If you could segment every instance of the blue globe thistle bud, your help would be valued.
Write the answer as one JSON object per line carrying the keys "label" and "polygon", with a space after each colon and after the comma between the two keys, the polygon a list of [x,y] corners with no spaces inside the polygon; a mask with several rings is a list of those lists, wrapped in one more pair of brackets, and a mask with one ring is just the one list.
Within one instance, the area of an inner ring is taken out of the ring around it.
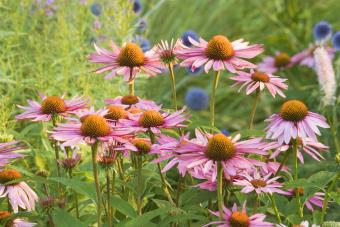
{"label": "blue globe thistle bud", "polygon": [[193,71],[192,72],[191,67],[187,67],[186,70],[188,74],[188,75],[192,75],[193,76],[201,74],[203,72],[203,68],[205,67],[202,66],[197,68]]}
{"label": "blue globe thistle bud", "polygon": [[226,136],[230,136],[230,132],[225,128],[224,128],[220,130],[222,131],[221,132]]}
{"label": "blue globe thistle bud", "polygon": [[91,9],[92,15],[93,13],[96,17],[97,16],[101,15],[102,11],[102,8],[100,4],[98,3],[94,3],[91,5]]}
{"label": "blue globe thistle bud", "polygon": [[314,25],[313,32],[314,37],[317,41],[321,41],[326,39],[330,37],[332,33],[332,28],[330,24],[326,21],[321,21]]}
{"label": "blue globe thistle bud", "polygon": [[147,25],[147,21],[146,20],[142,18],[142,20],[141,18],[138,22],[137,29],[139,32],[145,32]]}
{"label": "blue globe thistle bud", "polygon": [[185,102],[188,107],[194,111],[200,111],[208,107],[209,103],[209,98],[208,93],[204,90],[200,88],[196,87],[192,88],[186,93],[185,99]]}
{"label": "blue globe thistle bud", "polygon": [[192,45],[189,40],[189,37],[197,41],[199,40],[199,37],[197,33],[191,30],[189,30],[185,31],[182,35],[181,38],[183,42],[183,44],[189,47],[192,46]]}
{"label": "blue globe thistle bud", "polygon": [[142,8],[142,4],[141,4],[140,0],[134,0],[133,3],[133,10],[135,13],[139,13],[140,12]]}
{"label": "blue globe thistle bud", "polygon": [[332,42],[333,46],[336,50],[340,50],[340,31],[337,31],[334,35],[332,39]]}

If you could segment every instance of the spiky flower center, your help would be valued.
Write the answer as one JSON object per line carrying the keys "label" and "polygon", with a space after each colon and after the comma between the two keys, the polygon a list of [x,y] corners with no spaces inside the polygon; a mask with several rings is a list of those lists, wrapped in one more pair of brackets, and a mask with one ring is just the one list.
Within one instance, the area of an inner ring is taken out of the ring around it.
{"label": "spiky flower center", "polygon": [[149,153],[151,149],[151,145],[150,142],[146,141],[147,140],[140,138],[136,138],[138,139],[134,139],[132,143],[133,143],[136,148],[138,149],[138,153],[141,154],[147,154]]}
{"label": "spiky flower center", "polygon": [[257,72],[252,73],[251,78],[254,81],[268,83],[270,81],[270,77],[266,74],[261,72],[255,71]]}
{"label": "spiky flower center", "polygon": [[137,45],[133,43],[126,43],[125,46],[122,47],[118,56],[117,60],[120,66],[124,66],[132,68],[133,67],[138,67],[143,65],[144,63],[145,57],[143,52],[141,48]]}
{"label": "spiky flower center", "polygon": [[110,131],[110,127],[105,118],[101,116],[92,114],[94,115],[87,115],[85,119],[84,118],[80,129],[82,135],[92,137],[101,137],[109,135]]}
{"label": "spiky flower center", "polygon": [[7,218],[11,216],[11,213],[7,211],[0,211],[0,220],[6,219]]}
{"label": "spiky flower center", "polygon": [[229,222],[231,227],[248,227],[249,225],[249,218],[246,213],[244,213],[236,211],[231,214]]}
{"label": "spiky flower center", "polygon": [[108,115],[107,113],[105,116],[106,119],[115,120],[123,119],[127,117],[127,114],[124,108],[120,106],[115,105],[111,105],[107,107],[108,111]]}
{"label": "spiky flower center", "polygon": [[212,160],[218,161],[227,160],[231,158],[235,153],[235,147],[233,143],[229,138],[222,134],[214,134],[213,137],[209,139],[205,152],[206,157],[207,157]]}
{"label": "spiky flower center", "polygon": [[144,111],[138,108],[130,108],[129,107],[128,112],[134,114],[143,112]]}
{"label": "spiky flower center", "polygon": [[65,101],[61,98],[57,96],[49,96],[44,99],[41,105],[41,111],[45,114],[55,114],[62,113],[66,111],[66,106]]}
{"label": "spiky flower center", "polygon": [[232,45],[228,38],[222,35],[216,35],[208,42],[207,47],[205,50],[205,53],[208,58],[216,60],[225,60],[233,56],[234,56],[235,53]]}
{"label": "spiky flower center", "polygon": [[175,62],[176,58],[176,56],[173,50],[171,49],[167,49],[160,52],[160,57],[161,61],[165,63],[165,64],[169,64]]}
{"label": "spiky flower center", "polygon": [[103,166],[110,166],[114,163],[116,159],[116,155],[114,151],[110,152],[109,153],[98,157],[98,162]]}
{"label": "spiky flower center", "polygon": [[299,193],[300,196],[303,196],[304,194],[304,189],[301,187],[299,187],[295,189],[295,193]]}
{"label": "spiky flower center", "polygon": [[162,115],[162,114],[157,111],[153,110],[147,110],[149,111],[145,111],[141,116],[139,120],[140,125],[144,127],[145,128],[155,127],[163,125],[164,121],[165,121],[163,116]]}
{"label": "spiky flower center", "polygon": [[302,102],[298,100],[289,100],[283,104],[280,110],[280,114],[283,119],[287,121],[297,122],[303,119],[307,116],[308,112],[308,109],[306,105]]}
{"label": "spiky flower center", "polygon": [[138,103],[139,101],[137,96],[131,95],[126,95],[128,96],[123,96],[121,100],[121,103],[125,105],[133,105]]}
{"label": "spiky flower center", "polygon": [[[13,169],[6,169],[8,170],[4,170],[0,172],[0,182],[1,184],[5,184],[11,181],[19,179],[22,177],[21,173]],[[18,183],[13,183],[13,185],[17,184]]]}
{"label": "spiky flower center", "polygon": [[277,54],[275,57],[274,65],[279,68],[287,66],[290,62],[291,60],[290,56],[286,53],[284,52],[280,52],[282,53]]}
{"label": "spiky flower center", "polygon": [[266,181],[259,179],[253,179],[255,180],[251,180],[250,183],[256,188],[265,187],[267,185]]}

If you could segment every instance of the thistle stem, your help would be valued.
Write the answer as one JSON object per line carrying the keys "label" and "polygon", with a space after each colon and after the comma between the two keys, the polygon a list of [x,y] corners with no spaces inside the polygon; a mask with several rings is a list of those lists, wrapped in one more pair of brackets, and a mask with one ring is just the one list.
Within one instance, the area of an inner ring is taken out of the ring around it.
{"label": "thistle stem", "polygon": [[112,227],[112,220],[111,203],[111,198],[110,181],[110,175],[109,170],[107,167],[105,170],[106,180],[106,184],[107,200],[107,205],[108,221],[108,226],[111,227]]}
{"label": "thistle stem", "polygon": [[260,92],[261,93],[259,89],[256,90],[256,94],[255,96],[253,105],[252,110],[250,114],[249,127],[249,129],[252,129],[253,127],[253,123],[256,112],[257,104],[260,96]]}
{"label": "thistle stem", "polygon": [[168,67],[170,75],[170,77],[172,85],[173,101],[174,108],[177,110],[178,109],[177,105],[176,90],[176,85],[174,72],[173,68],[173,64],[169,62]]}
{"label": "thistle stem", "polygon": [[282,222],[281,219],[276,203],[274,198],[273,195],[269,194],[268,195],[272,203],[272,206],[275,213],[275,215],[279,224],[283,223]]}
{"label": "thistle stem", "polygon": [[332,181],[330,185],[329,185],[325,194],[325,197],[323,202],[321,216],[320,221],[321,226],[323,225],[324,219],[326,212],[329,200],[329,195],[330,193],[333,189],[337,182],[337,181],[340,177],[340,172],[339,169],[337,174]]}
{"label": "thistle stem", "polygon": [[102,202],[100,185],[98,172],[97,165],[97,159],[98,143],[100,142],[96,141],[91,147],[92,152],[92,156],[93,172],[95,182],[97,198],[97,217],[98,227],[101,227],[101,208]]}
{"label": "thistle stem", "polygon": [[[298,180],[298,158],[297,139],[294,139],[293,142],[294,162],[295,160],[294,169],[294,179],[295,181]],[[301,205],[301,200],[299,192],[299,190],[295,190],[295,194],[297,199],[298,213],[299,217],[302,218],[303,216],[303,209]]]}
{"label": "thistle stem", "polygon": [[215,101],[216,91],[218,84],[220,75],[220,71],[216,71],[212,85],[212,90],[210,104],[210,121],[212,129],[214,128],[215,124]]}
{"label": "thistle stem", "polygon": [[223,170],[221,161],[218,161],[217,164],[217,198],[219,213],[220,218],[222,221],[224,216],[223,213]]}

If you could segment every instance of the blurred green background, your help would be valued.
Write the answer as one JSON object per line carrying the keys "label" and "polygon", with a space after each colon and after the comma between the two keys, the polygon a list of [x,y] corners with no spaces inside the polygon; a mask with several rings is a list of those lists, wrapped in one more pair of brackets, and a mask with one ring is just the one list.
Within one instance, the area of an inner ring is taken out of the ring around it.
{"label": "blurred green background", "polygon": [[[35,147],[42,146],[39,138],[41,125],[31,125],[27,122],[15,122],[14,117],[19,111],[15,105],[26,105],[26,99],[37,99],[39,92],[49,95],[65,95],[69,97],[76,95],[82,95],[90,97],[92,104],[99,108],[103,106],[105,98],[111,98],[126,93],[127,87],[120,77],[107,81],[103,79],[104,75],[97,75],[92,72],[97,66],[87,62],[86,58],[88,54],[94,51],[93,42],[97,42],[101,46],[107,47],[110,39],[120,44],[138,35],[150,40],[152,46],[162,40],[178,39],[187,29],[193,30],[206,39],[216,34],[223,34],[232,40],[243,38],[252,43],[263,43],[266,51],[254,61],[259,62],[264,56],[273,54],[277,51],[283,51],[292,55],[308,47],[309,43],[313,42],[312,30],[315,23],[321,20],[328,20],[332,25],[334,31],[340,30],[340,22],[339,17],[340,5],[338,0],[165,0],[142,0],[142,11],[138,14],[133,13],[131,2],[127,0],[104,0],[100,1],[56,0],[53,4],[54,8],[50,5],[41,7],[34,0],[0,0],[0,86],[2,98],[0,100],[0,133],[4,136],[9,134],[25,140]],[[230,88],[232,81],[227,78],[231,75],[223,71],[217,94],[217,115],[216,126],[221,129],[226,128],[230,133],[246,128],[253,97],[237,92],[237,88]],[[311,111],[324,113],[320,103],[321,94],[314,70],[301,66],[276,74],[288,78],[289,89],[286,93],[288,98],[296,98],[306,101]],[[171,108],[171,95],[169,74],[165,73],[154,78],[139,77],[136,82],[136,94],[163,103],[166,108]],[[177,89],[179,102],[183,106],[186,92],[192,87],[200,87],[210,92],[211,74],[189,75],[184,68],[176,68]],[[326,169],[334,170],[334,139],[340,139],[332,137],[329,130],[323,130],[322,142],[331,146],[330,151],[325,156],[329,161],[318,163],[308,160],[300,171],[307,175]],[[266,126],[263,120],[275,112],[283,101],[279,96],[274,100],[266,91],[261,97],[255,120],[255,129],[262,129]],[[198,125],[208,125],[209,109],[198,112],[192,112],[192,129]],[[98,17],[91,12],[91,6],[94,2],[102,4],[102,12]],[[140,32],[137,28],[141,17],[147,22],[146,31]],[[336,60],[334,64],[339,82],[340,61]],[[53,15],[46,15],[46,10],[53,10]],[[340,218],[335,212],[330,219]],[[98,21],[101,26],[94,26]]]}

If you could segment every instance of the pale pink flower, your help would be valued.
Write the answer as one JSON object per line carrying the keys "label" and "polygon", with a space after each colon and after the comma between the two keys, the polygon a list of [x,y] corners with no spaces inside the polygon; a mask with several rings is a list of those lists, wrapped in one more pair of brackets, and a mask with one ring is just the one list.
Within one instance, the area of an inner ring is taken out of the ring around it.
{"label": "pale pink flower", "polygon": [[50,121],[53,116],[58,115],[65,117],[70,116],[68,115],[73,114],[82,109],[87,108],[87,100],[84,100],[83,97],[75,97],[69,100],[65,100],[63,96],[62,97],[54,96],[47,96],[41,95],[42,101],[41,103],[32,100],[28,100],[29,106],[22,106],[18,105],[18,107],[24,110],[24,112],[16,116],[16,119],[22,120],[26,119],[30,119],[33,121]]}
{"label": "pale pink flower", "polygon": [[[261,174],[266,174],[270,173],[272,174],[276,174],[278,170],[280,167],[281,163],[275,162],[269,162],[271,161],[264,163],[267,165],[262,166],[260,169]],[[289,173],[289,168],[287,166],[283,165],[281,168],[281,171],[283,171],[287,173]]]}
{"label": "pale pink flower", "polygon": [[257,70],[262,72],[273,73],[274,73],[280,70],[289,68],[296,64],[296,59],[292,59],[287,53],[283,52],[278,52],[273,56],[268,56],[264,58],[262,62],[258,64]]}
{"label": "pale pink flower", "polygon": [[[297,142],[297,147],[298,151],[297,155],[301,163],[304,163],[303,153],[305,153],[312,157],[314,159],[318,161],[321,161],[321,159],[324,159],[320,152],[325,152],[328,148],[329,147],[319,142],[314,141],[309,138],[305,138],[304,140],[298,139]],[[286,152],[293,146],[290,144],[285,144],[281,145],[275,142],[273,142],[273,147],[274,151],[271,155],[270,157],[271,159],[275,158],[282,153]]]}
{"label": "pale pink flower", "polygon": [[177,51],[176,52],[178,58],[184,60],[181,64],[181,66],[186,67],[191,67],[192,71],[204,65],[204,69],[207,74],[211,68],[215,71],[225,70],[225,69],[233,73],[237,73],[235,71],[250,68],[256,68],[256,65],[249,62],[242,58],[248,59],[253,58],[263,52],[262,45],[257,44],[248,46],[249,42],[245,42],[241,39],[231,42],[228,39],[228,38],[222,35],[217,35],[211,38],[208,42],[201,38],[197,42],[189,36],[189,40],[193,46],[189,47],[183,44],[182,45],[182,49]]}
{"label": "pale pink flower", "polygon": [[[323,207],[323,203],[324,197],[325,194],[322,192],[316,192],[315,194],[308,198],[304,204],[309,210],[314,211],[314,209],[313,205],[318,207],[321,208]],[[293,197],[296,196],[297,191],[301,197],[302,196],[304,195],[304,189],[301,187],[298,188],[294,189],[290,189],[288,190],[289,194],[289,196]]]}
{"label": "pale pink flower", "polygon": [[[245,203],[244,201],[243,206],[241,211],[238,211],[238,208],[235,202],[231,210],[223,206],[223,214],[222,221],[214,221],[207,224],[202,227],[204,227],[213,225],[217,225],[219,227],[232,227],[237,226],[258,227],[269,227],[274,226],[273,224],[265,221],[264,220],[266,216],[264,214],[258,213],[248,216],[246,208],[246,201]],[[216,212],[210,212],[214,215],[220,218],[220,215],[218,211]]]}
{"label": "pale pink flower", "polygon": [[275,94],[279,94],[283,98],[287,97],[284,94],[281,90],[286,90],[288,87],[288,85],[284,83],[287,79],[284,79],[269,73],[251,70],[250,73],[245,72],[241,71],[237,71],[238,76],[229,77],[231,78],[229,79],[236,81],[233,85],[233,86],[237,85],[241,85],[239,91],[246,86],[246,94],[248,95],[258,90],[261,91],[267,88],[268,90],[275,99]]}
{"label": "pale pink flower", "polygon": [[24,145],[17,141],[10,141],[12,142],[0,143],[0,169],[1,171],[2,167],[9,163],[9,161],[13,159],[20,158],[24,157],[24,155],[18,153],[14,153],[14,151],[20,150],[25,148]]}
{"label": "pale pink flower", "polygon": [[121,123],[125,127],[130,127],[135,128],[141,131],[145,132],[149,130],[154,133],[157,134],[161,132],[160,129],[166,129],[186,127],[187,126],[181,123],[185,122],[189,118],[188,114],[184,113],[185,109],[186,108],[182,108],[182,109],[172,113],[161,112],[154,110],[149,110],[142,112],[134,114],[128,114],[128,119],[122,119]]}
{"label": "pale pink flower", "polygon": [[125,128],[117,127],[110,123],[104,116],[109,112],[106,110],[101,110],[95,111],[92,109],[87,111],[79,112],[77,114],[79,118],[70,118],[68,122],[59,124],[55,127],[51,133],[52,138],[58,141],[63,141],[62,146],[73,146],[84,142],[88,144],[92,144],[98,141],[102,141],[106,142],[114,140],[115,141],[123,142],[127,141],[122,137],[132,134],[135,130]]}
{"label": "pale pink flower", "polygon": [[151,109],[159,111],[161,107],[157,105],[154,101],[141,99],[141,97],[128,95],[129,96],[119,96],[113,99],[105,99],[105,103],[115,105],[120,105],[126,109],[130,109],[149,110]]}
{"label": "pale pink flower", "polygon": [[289,194],[288,193],[278,188],[283,188],[283,184],[276,181],[281,177],[279,176],[271,178],[270,177],[272,176],[272,172],[264,176],[262,176],[257,172],[256,172],[251,175],[247,173],[241,173],[241,175],[245,178],[241,180],[237,179],[233,181],[234,185],[237,185],[243,187],[241,191],[243,193],[248,193],[254,191],[258,194],[265,193],[273,194],[274,193],[285,194]]}
{"label": "pale pink flower", "polygon": [[136,74],[142,71],[143,72],[150,75],[150,76],[154,76],[162,72],[163,66],[159,59],[158,55],[152,50],[143,53],[142,49],[136,44],[130,42],[126,43],[121,47],[116,46],[112,41],[110,46],[112,50],[111,51],[98,47],[95,43],[94,45],[96,52],[89,56],[89,61],[95,63],[104,64],[104,66],[96,70],[96,73],[102,73],[108,71],[112,71],[104,77],[108,79],[118,75],[123,75],[126,81],[131,81],[135,78]]}
{"label": "pale pink flower", "polygon": [[326,119],[322,116],[316,113],[310,112],[307,107],[303,102],[296,100],[289,100],[284,103],[280,109],[280,113],[271,115],[266,121],[270,123],[266,128],[267,138],[270,138],[274,140],[277,140],[280,145],[284,143],[289,145],[291,139],[295,139],[299,137],[304,141],[307,137],[317,143],[317,139],[316,135],[322,135],[317,127],[328,128],[330,126],[326,123]]}
{"label": "pale pink flower", "polygon": [[[298,64],[306,66],[310,68],[314,68],[315,64],[314,54],[313,56],[313,54],[317,46],[314,44],[310,44],[309,47],[302,51],[292,56],[292,61],[297,63]],[[335,53],[335,49],[329,47],[325,47],[325,49],[330,59],[333,59]]]}
{"label": "pale pink flower", "polygon": [[10,203],[14,213],[18,212],[19,207],[28,211],[31,211],[35,209],[35,204],[38,200],[38,197],[34,191],[24,182],[20,181],[21,182],[9,183],[15,180],[19,180],[21,178],[21,174],[17,171],[12,169],[8,169],[0,171],[0,197],[8,197]]}
{"label": "pale pink flower", "polygon": [[163,41],[163,40],[153,48],[154,52],[159,56],[161,62],[166,66],[170,64],[175,64],[177,63],[177,59],[176,52],[182,49],[181,41],[179,39],[174,42],[172,39],[169,44],[167,41]]}
{"label": "pale pink flower", "polygon": [[32,227],[38,224],[35,223],[29,222],[23,219],[17,218],[13,220],[12,227]]}
{"label": "pale pink flower", "polygon": [[179,165],[184,166],[189,170],[198,166],[203,166],[204,173],[213,170],[212,179],[215,180],[217,176],[217,162],[221,161],[224,174],[227,177],[236,175],[242,170],[249,170],[254,169],[254,166],[261,166],[265,163],[245,157],[244,154],[253,154],[266,155],[268,152],[258,149],[262,144],[261,142],[262,138],[258,138],[242,141],[237,141],[240,139],[240,135],[235,136],[234,138],[228,137],[222,134],[215,134],[203,133],[196,129],[196,138],[190,140],[184,139],[184,143],[175,150],[179,154],[177,157],[180,161]]}
{"label": "pale pink flower", "polygon": [[[313,224],[310,226],[308,221],[302,221],[301,223],[296,225],[296,224],[292,226],[307,227],[320,227],[319,225]],[[276,227],[289,227],[283,224],[276,224]]]}

